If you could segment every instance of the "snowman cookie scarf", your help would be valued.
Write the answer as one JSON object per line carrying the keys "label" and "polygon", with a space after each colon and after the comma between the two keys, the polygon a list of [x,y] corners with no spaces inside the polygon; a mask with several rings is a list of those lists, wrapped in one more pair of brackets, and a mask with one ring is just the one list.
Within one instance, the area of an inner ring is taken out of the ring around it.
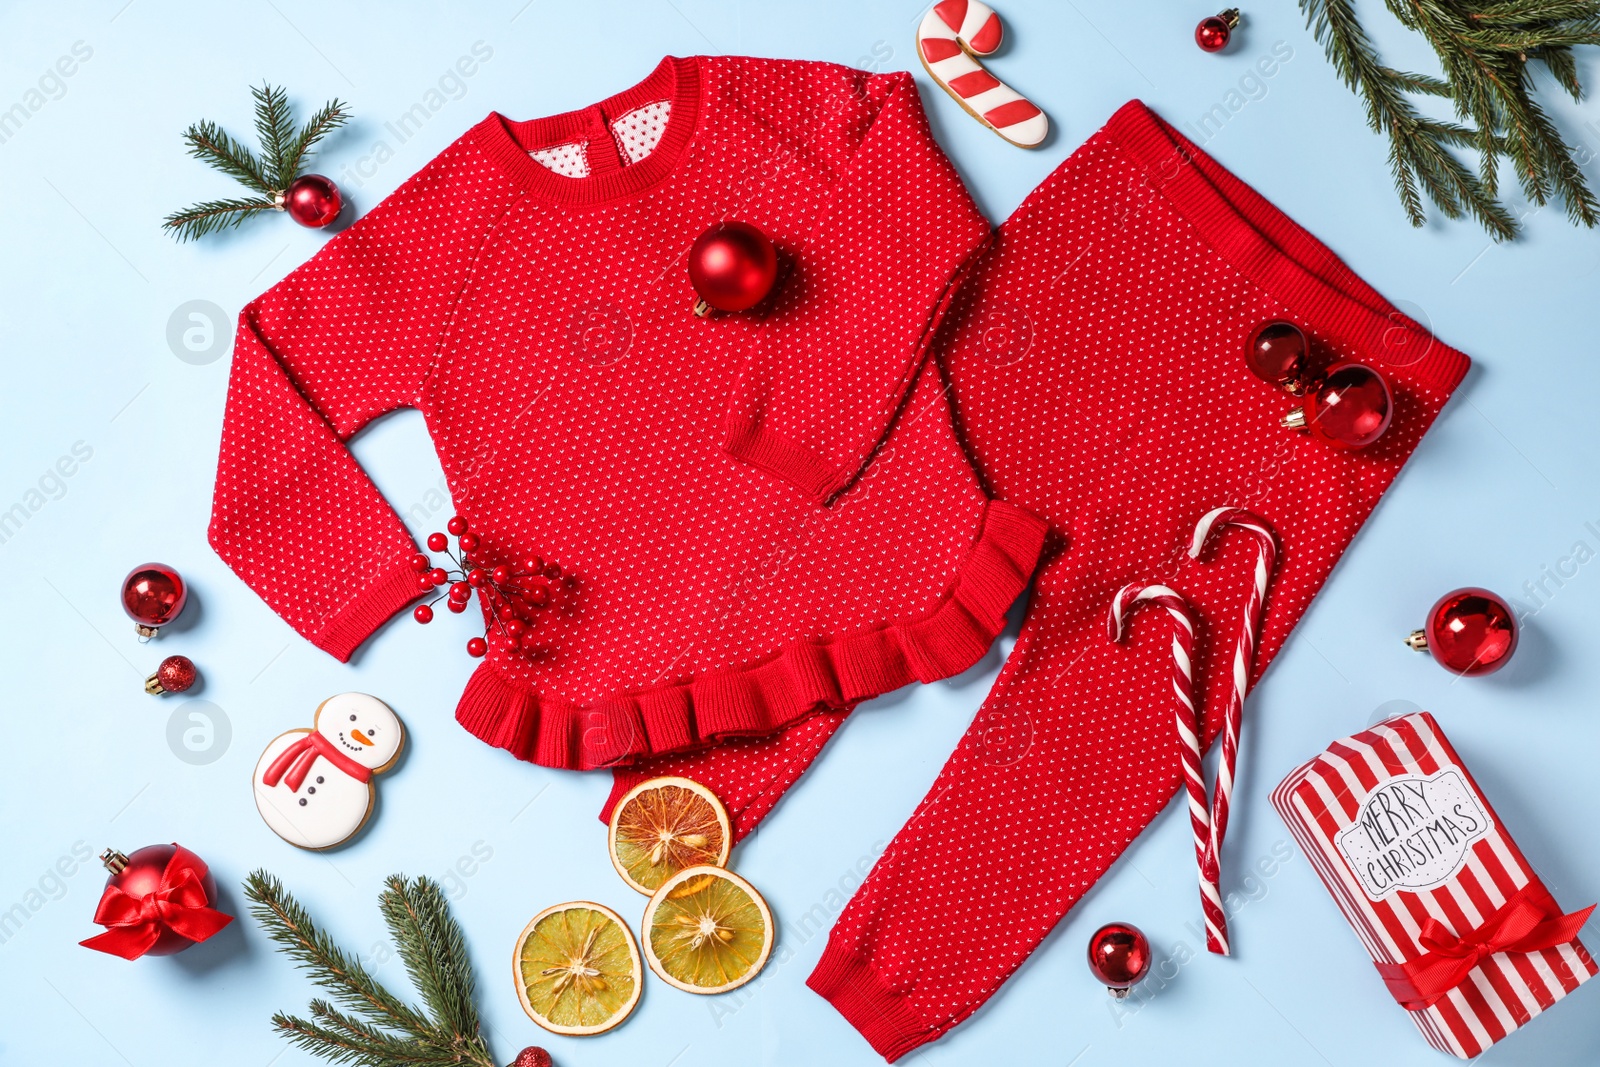
{"label": "snowman cookie scarf", "polygon": [[285,841],[302,848],[317,850],[335,847],[353,837],[369,818],[377,794],[371,778],[391,768],[402,751],[406,731],[390,707],[366,694],[348,693],[330,698],[317,708],[312,729],[294,729],[272,740],[258,760],[253,776],[255,802],[266,824]]}

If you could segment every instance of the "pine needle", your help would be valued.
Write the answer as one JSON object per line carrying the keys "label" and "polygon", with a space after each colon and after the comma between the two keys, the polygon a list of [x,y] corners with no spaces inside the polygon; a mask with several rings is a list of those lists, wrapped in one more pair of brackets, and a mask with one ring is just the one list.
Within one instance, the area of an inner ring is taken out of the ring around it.
{"label": "pine needle", "polygon": [[[1559,88],[1578,101],[1583,95],[1572,47],[1600,43],[1600,0],[1386,0],[1386,7],[1406,28],[1423,35],[1439,58],[1442,76],[1404,72],[1384,65],[1356,17],[1351,0],[1300,0],[1301,10],[1340,78],[1364,101],[1368,125],[1390,138],[1389,162],[1402,207],[1414,226],[1426,222],[1423,194],[1448,218],[1470,215],[1498,241],[1515,237],[1517,223],[1499,197],[1500,160],[1509,159],[1525,198],[1537,206],[1559,197],[1573,223],[1591,227],[1600,224],[1600,205],[1565,140],[1535,98],[1529,60],[1541,61]],[[1421,116],[1410,101],[1412,94],[1450,99],[1458,122],[1443,122]],[[1479,159],[1475,174],[1451,150],[1475,151]]]}
{"label": "pine needle", "polygon": [[276,206],[274,200],[263,198],[247,198],[203,202],[168,216],[162,225],[180,241],[192,240],[211,233],[238,226],[248,218],[263,211],[275,210]]}
{"label": "pine needle", "polygon": [[255,126],[268,171],[273,176],[274,188],[282,190],[293,180],[294,174],[289,168],[289,147],[294,135],[291,123],[286,91],[282,88],[264,84],[258,88],[252,86],[251,93],[256,103]]}
{"label": "pine needle", "polygon": [[309,119],[289,146],[287,151],[289,180],[300,172],[311,149],[328,134],[345,125],[348,120],[347,104],[335,98],[324,106]]}
{"label": "pine needle", "polygon": [[270,195],[274,187],[266,169],[251,151],[214,123],[203,120],[188,128],[183,135],[191,156],[198,158],[256,191]]}

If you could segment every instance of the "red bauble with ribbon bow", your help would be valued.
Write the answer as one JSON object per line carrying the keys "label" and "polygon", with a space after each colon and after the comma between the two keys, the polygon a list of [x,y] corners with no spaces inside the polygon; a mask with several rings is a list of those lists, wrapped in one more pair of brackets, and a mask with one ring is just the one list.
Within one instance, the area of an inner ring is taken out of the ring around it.
{"label": "red bauble with ribbon bow", "polygon": [[100,858],[111,873],[93,919],[107,931],[80,942],[83,946],[128,959],[177,953],[213,936],[233,921],[233,917],[215,909],[218,888],[205,862],[195,854],[175,843],[150,845],[127,855],[108,849]]}

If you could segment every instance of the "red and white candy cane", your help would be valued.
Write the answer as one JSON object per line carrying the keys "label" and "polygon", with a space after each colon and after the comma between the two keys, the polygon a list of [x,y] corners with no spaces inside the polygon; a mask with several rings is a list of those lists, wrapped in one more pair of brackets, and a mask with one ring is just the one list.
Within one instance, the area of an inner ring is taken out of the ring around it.
{"label": "red and white candy cane", "polygon": [[[1279,546],[1277,534],[1265,520],[1243,508],[1223,507],[1208,512],[1197,524],[1189,550],[1189,556],[1198,560],[1210,535],[1219,527],[1233,526],[1249,531],[1258,539],[1258,554],[1232,661],[1232,684],[1228,705],[1223,720],[1220,763],[1210,819],[1210,835],[1202,875],[1217,885],[1220,881],[1220,856],[1229,816],[1242,720],[1243,703],[1249,689],[1250,675],[1261,626],[1267,590],[1275,567]],[[1208,938],[1208,949],[1224,955],[1229,953],[1225,936],[1214,946]]]}
{"label": "red and white candy cane", "polygon": [[1165,585],[1132,583],[1117,591],[1108,617],[1111,641],[1120,641],[1125,633],[1125,617],[1137,603],[1149,602],[1165,608],[1173,620],[1172,652],[1176,726],[1180,743],[1180,763],[1189,801],[1203,913],[1206,921],[1208,946],[1219,943],[1226,948],[1226,923],[1217,880],[1206,876],[1211,837],[1211,820],[1208,810],[1192,672],[1193,647],[1197,623],[1191,606],[1175,591]]}
{"label": "red and white candy cane", "polygon": [[1037,147],[1048,134],[1048,121],[1041,109],[989,73],[975,57],[992,54],[1000,45],[1003,32],[999,16],[980,0],[942,0],[925,13],[917,32],[917,52],[928,74],[970,114],[1007,141],[1020,147]]}

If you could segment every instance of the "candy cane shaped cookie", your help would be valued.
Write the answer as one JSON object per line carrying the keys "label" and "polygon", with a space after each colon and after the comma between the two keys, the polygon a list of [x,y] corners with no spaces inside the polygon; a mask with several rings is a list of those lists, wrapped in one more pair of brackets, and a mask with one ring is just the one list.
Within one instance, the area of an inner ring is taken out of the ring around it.
{"label": "candy cane shaped cookie", "polygon": [[1112,603],[1109,619],[1110,638],[1114,643],[1123,640],[1126,616],[1137,603],[1148,602],[1166,608],[1173,622],[1172,653],[1176,724],[1180,747],[1180,762],[1189,803],[1199,877],[1198,882],[1207,931],[1208,948],[1227,954],[1226,920],[1216,879],[1206,876],[1212,825],[1203,775],[1199,720],[1195,705],[1192,671],[1193,648],[1196,626],[1193,609],[1178,593],[1165,585],[1132,583],[1119,590]]}
{"label": "candy cane shaped cookie", "polygon": [[968,112],[1008,142],[1026,149],[1040,145],[1048,133],[1048,119],[1038,107],[989,73],[975,57],[992,54],[1001,45],[1002,27],[998,14],[980,0],[942,0],[925,13],[917,32],[917,49],[920,60],[930,76]]}

